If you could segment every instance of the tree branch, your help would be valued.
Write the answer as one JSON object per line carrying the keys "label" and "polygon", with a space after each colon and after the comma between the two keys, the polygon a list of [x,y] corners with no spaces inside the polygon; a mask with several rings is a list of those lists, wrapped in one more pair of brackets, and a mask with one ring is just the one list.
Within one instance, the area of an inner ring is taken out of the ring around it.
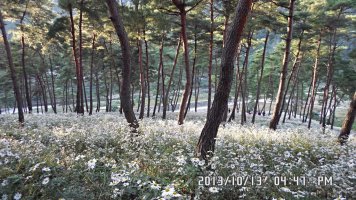
{"label": "tree branch", "polygon": [[196,2],[191,8],[186,11],[187,12],[191,11],[193,9],[200,4],[203,0],[200,0]]}
{"label": "tree branch", "polygon": [[163,13],[171,15],[179,15],[179,12],[175,11],[162,7],[158,8],[159,10],[164,11],[166,12],[163,12]]}

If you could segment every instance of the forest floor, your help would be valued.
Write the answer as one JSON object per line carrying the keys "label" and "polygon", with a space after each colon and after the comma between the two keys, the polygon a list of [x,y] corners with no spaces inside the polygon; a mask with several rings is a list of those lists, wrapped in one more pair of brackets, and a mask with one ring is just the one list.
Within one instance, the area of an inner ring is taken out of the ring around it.
{"label": "forest floor", "polygon": [[79,116],[72,114],[25,115],[26,122],[22,128],[17,124],[17,115],[0,115],[0,198],[5,199],[213,199],[352,199],[356,197],[356,136],[352,134],[347,145],[343,146],[338,145],[337,140],[338,131],[327,129],[323,131],[316,121],[310,130],[298,119],[279,125],[277,131],[270,131],[267,125],[270,118],[258,116],[256,125],[248,124],[244,126],[238,125],[239,119],[220,127],[216,144],[216,155],[207,163],[194,157],[194,150],[204,123],[205,113],[188,113],[185,125],[178,126],[176,120],[176,113],[169,113],[169,119],[164,121],[159,118],[140,120],[140,136],[130,137],[130,131],[124,118],[117,112],[111,113],[96,113],[91,116]]}

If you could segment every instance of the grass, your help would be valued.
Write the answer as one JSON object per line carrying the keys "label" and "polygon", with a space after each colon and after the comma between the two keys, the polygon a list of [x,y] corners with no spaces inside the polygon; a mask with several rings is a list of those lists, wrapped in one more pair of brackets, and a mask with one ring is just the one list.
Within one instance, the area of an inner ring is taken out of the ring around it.
{"label": "grass", "polygon": [[350,199],[355,198],[356,170],[356,138],[351,136],[348,144],[342,147],[336,143],[337,133],[327,129],[324,134],[319,128],[308,130],[296,121],[280,125],[278,131],[272,131],[267,128],[267,118],[257,117],[257,125],[241,126],[235,122],[226,124],[219,129],[215,154],[208,164],[194,156],[194,149],[204,122],[205,114],[191,114],[184,125],[178,126],[172,113],[169,120],[147,119],[140,121],[140,136],[133,138],[129,137],[130,131],[124,118],[117,113],[97,113],[91,116],[78,116],[71,114],[26,115],[26,122],[23,128],[18,127],[16,115],[0,115],[0,193],[2,198],[12,199],[19,196],[23,199],[188,199],[329,199],[345,198]]}

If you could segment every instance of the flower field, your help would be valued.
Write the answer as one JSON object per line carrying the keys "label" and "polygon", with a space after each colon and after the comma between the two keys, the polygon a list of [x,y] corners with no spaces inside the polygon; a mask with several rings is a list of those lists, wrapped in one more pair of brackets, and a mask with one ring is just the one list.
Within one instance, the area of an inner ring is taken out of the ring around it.
{"label": "flower field", "polygon": [[0,198],[6,199],[211,199],[356,199],[356,138],[352,134],[347,145],[339,146],[336,141],[337,133],[330,130],[323,132],[319,129],[307,129],[296,124],[281,125],[277,131],[270,131],[266,125],[267,121],[260,120],[258,125],[241,126],[234,122],[221,127],[218,134],[215,156],[207,163],[194,157],[195,146],[204,123],[199,117],[190,119],[183,125],[179,126],[175,120],[147,119],[140,121],[139,136],[131,138],[129,128],[124,118],[117,113],[103,113],[90,116],[79,117],[74,114],[66,114],[26,115],[26,122],[23,128],[19,127],[16,115],[0,115]]}

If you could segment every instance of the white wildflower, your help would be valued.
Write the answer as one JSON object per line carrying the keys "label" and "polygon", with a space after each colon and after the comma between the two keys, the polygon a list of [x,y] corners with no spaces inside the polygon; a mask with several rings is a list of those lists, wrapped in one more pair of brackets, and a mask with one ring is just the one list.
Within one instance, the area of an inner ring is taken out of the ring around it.
{"label": "white wildflower", "polygon": [[216,187],[209,187],[209,192],[214,193],[220,192],[218,191],[220,190]]}
{"label": "white wildflower", "polygon": [[18,192],[14,195],[14,200],[20,200],[22,196],[22,194]]}
{"label": "white wildflower", "polygon": [[283,188],[278,189],[283,192],[289,193],[292,191],[290,189],[286,187],[281,187]]}
{"label": "white wildflower", "polygon": [[291,155],[289,151],[285,151],[284,154],[285,157],[287,158],[291,157]]}
{"label": "white wildflower", "polygon": [[96,159],[92,159],[88,161],[87,164],[89,169],[94,169],[96,165],[97,160]]}
{"label": "white wildflower", "polygon": [[151,189],[159,190],[161,187],[159,184],[154,181],[152,182],[150,188],[151,186]]}
{"label": "white wildflower", "polygon": [[42,172],[50,172],[51,171],[49,167],[43,167],[42,170]]}
{"label": "white wildflower", "polygon": [[43,179],[42,184],[44,185],[48,184],[50,179],[48,178],[50,177],[47,177]]}
{"label": "white wildflower", "polygon": [[205,165],[205,161],[204,160],[200,160],[202,161],[199,161],[198,165],[201,166]]}
{"label": "white wildflower", "polygon": [[8,195],[7,194],[3,194],[1,198],[1,200],[7,200],[8,199]]}
{"label": "white wildflower", "polygon": [[3,180],[3,183],[2,181],[1,186],[3,186],[3,187],[7,185],[8,185],[8,180]]}

